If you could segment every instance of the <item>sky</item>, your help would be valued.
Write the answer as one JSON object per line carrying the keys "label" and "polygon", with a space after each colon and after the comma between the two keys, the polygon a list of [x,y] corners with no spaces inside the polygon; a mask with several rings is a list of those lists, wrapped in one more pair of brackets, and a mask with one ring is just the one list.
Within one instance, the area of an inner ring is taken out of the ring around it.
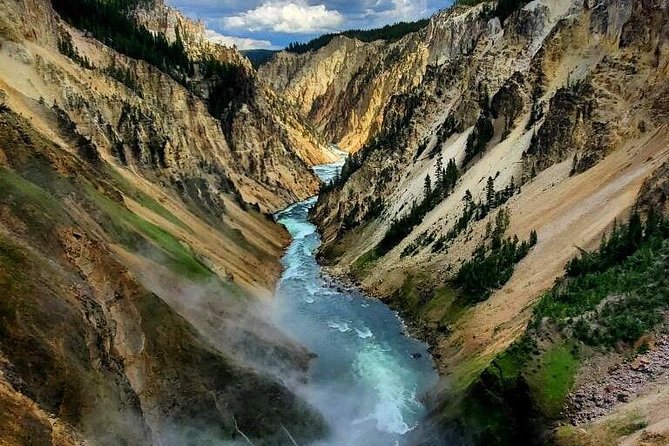
{"label": "sky", "polygon": [[427,17],[450,4],[450,0],[241,0],[166,0],[189,17],[203,20],[209,31],[209,36],[212,40],[228,45],[236,45],[240,50],[253,49],[280,49],[295,41],[304,42],[322,34],[350,29],[366,29],[375,28],[400,21],[409,21]]}

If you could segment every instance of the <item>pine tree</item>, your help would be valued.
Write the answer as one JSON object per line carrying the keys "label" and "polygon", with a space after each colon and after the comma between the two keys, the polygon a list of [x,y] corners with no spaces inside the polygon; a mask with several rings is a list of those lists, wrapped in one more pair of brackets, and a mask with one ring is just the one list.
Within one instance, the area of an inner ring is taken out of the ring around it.
{"label": "pine tree", "polygon": [[428,174],[425,179],[424,188],[424,199],[425,201],[429,201],[431,199],[432,195],[432,185],[430,175]]}
{"label": "pine tree", "polygon": [[487,205],[492,208],[495,204],[495,196],[494,181],[492,177],[489,177],[487,181],[486,191],[486,195]]}
{"label": "pine tree", "polygon": [[450,159],[447,166],[444,176],[445,176],[445,180],[447,184],[447,189],[452,190],[455,186],[459,176],[459,172],[456,164],[454,159]]}
{"label": "pine tree", "polygon": [[643,238],[643,226],[640,215],[635,209],[630,218],[627,229],[626,239],[626,244],[628,249],[628,253],[635,252],[638,248]]}
{"label": "pine tree", "polygon": [[445,179],[445,172],[443,166],[442,154],[439,154],[436,164],[436,188],[441,191],[445,192],[447,189]]}

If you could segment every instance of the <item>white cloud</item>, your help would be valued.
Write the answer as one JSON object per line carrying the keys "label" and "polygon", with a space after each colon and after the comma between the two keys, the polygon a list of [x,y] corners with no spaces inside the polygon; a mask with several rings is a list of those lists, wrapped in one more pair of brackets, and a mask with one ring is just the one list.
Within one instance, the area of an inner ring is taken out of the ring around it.
{"label": "white cloud", "polygon": [[428,15],[427,0],[377,0],[374,8],[368,8],[365,14],[365,18],[376,26],[380,26],[386,24],[398,21],[405,21],[414,20]]}
{"label": "white cloud", "polygon": [[304,0],[270,0],[255,8],[234,16],[223,18],[223,26],[234,29],[243,29],[251,32],[266,31],[294,34],[304,34],[335,31],[345,22],[344,16],[339,11],[328,9],[324,4],[316,5],[310,5]]}
{"label": "white cloud", "polygon": [[211,41],[226,46],[236,46],[238,50],[261,49],[277,49],[270,41],[239,37],[222,35],[212,30],[206,30],[206,37]]}

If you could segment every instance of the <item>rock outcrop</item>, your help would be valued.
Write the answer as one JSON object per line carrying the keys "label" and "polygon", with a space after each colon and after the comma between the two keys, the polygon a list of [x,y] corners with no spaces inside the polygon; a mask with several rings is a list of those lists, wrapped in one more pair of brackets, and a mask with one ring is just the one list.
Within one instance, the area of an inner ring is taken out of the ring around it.
{"label": "rock outcrop", "polygon": [[[117,162],[146,170],[176,184],[189,182],[194,174],[207,170],[220,177],[248,203],[257,203],[263,211],[276,211],[294,200],[312,196],[319,184],[306,165],[331,160],[332,156],[275,96],[261,88],[248,61],[234,50],[209,43],[198,28],[184,26],[188,21],[177,13],[157,2],[155,15],[143,10],[137,13],[148,26],[155,26],[155,32],[166,31],[170,37],[183,28],[185,50],[193,57],[209,57],[235,67],[234,81],[241,86],[236,110],[225,118],[222,126],[208,111],[209,85],[198,80],[198,76],[188,81],[193,87],[188,89],[145,62],[127,58],[61,22],[56,23],[48,5],[6,2],[4,13],[3,77],[9,89],[16,89],[29,99],[59,106],[84,136],[89,137],[108,156],[115,157]],[[72,39],[75,53],[91,62],[92,69],[72,63],[63,65],[55,48],[59,39]],[[116,81],[118,72],[127,73],[125,82]],[[31,35],[29,40],[16,39],[21,33]],[[213,191],[222,185],[210,185]],[[44,30],[44,23],[53,25]]]}

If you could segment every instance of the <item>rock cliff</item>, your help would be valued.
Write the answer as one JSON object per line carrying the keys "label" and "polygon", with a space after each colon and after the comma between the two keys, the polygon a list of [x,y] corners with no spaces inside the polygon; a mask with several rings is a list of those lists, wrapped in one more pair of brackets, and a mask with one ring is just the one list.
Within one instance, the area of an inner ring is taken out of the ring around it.
{"label": "rock cliff", "polygon": [[[582,249],[593,249],[614,221],[626,220],[646,179],[657,177],[667,159],[669,46],[666,3],[648,0],[595,2],[538,0],[508,8],[509,2],[481,2],[473,6],[456,6],[436,14],[425,28],[394,43],[363,43],[340,37],[319,50],[303,54],[279,54],[260,70],[264,81],[285,94],[324,134],[352,153],[339,179],[323,189],[313,216],[324,236],[321,258],[336,274],[349,275],[367,291],[386,299],[412,319],[431,342],[444,382],[446,399],[457,400],[493,359],[523,334],[537,300],[564,274],[564,265]],[[481,295],[463,297],[461,266],[471,259],[482,262],[497,231],[509,234],[509,247],[537,236],[526,257],[511,268],[510,276]],[[660,200],[650,197],[645,185],[645,203]]]}

